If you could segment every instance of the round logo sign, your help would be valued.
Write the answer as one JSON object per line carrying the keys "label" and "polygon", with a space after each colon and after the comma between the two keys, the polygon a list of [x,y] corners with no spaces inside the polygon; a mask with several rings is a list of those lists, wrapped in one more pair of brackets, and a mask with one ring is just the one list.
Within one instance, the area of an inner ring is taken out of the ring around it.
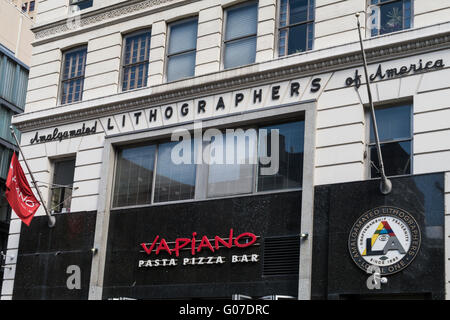
{"label": "round logo sign", "polygon": [[379,267],[382,275],[389,275],[401,271],[411,263],[418,253],[421,241],[421,235],[419,226],[411,214],[402,209],[387,206],[373,209],[366,212],[355,222],[350,232],[348,244],[351,257],[358,266],[365,271],[372,265]]}

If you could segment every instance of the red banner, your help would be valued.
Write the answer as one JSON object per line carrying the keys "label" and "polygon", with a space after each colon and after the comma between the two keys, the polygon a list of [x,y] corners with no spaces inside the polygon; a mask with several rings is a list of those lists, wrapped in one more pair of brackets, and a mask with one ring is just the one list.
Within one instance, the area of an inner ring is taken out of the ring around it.
{"label": "red banner", "polygon": [[33,217],[40,205],[39,201],[35,197],[29,185],[25,175],[15,153],[13,153],[9,171],[6,183],[6,197],[11,207],[17,215],[25,224],[29,226]]}

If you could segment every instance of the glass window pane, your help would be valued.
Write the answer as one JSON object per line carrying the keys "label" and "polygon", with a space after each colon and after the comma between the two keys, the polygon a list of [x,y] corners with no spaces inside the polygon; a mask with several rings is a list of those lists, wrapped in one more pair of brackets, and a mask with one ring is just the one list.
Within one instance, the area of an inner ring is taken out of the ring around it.
{"label": "glass window pane", "polygon": [[151,197],[153,174],[156,149],[155,145],[149,145],[147,146],[143,146],[130,148],[119,150],[118,155],[115,181],[114,202],[113,201],[114,207],[119,207],[136,205],[151,204]]}
{"label": "glass window pane", "polygon": [[[274,158],[273,152],[278,152],[279,156],[278,172],[272,175],[263,175],[261,169],[270,167],[274,167],[273,162],[263,166],[260,161],[258,176],[258,191],[282,190],[283,189],[298,188],[302,186],[303,170],[304,138],[304,121],[300,121],[289,123],[265,127],[260,128],[260,136],[258,152],[259,157],[270,157]],[[279,134],[278,148],[272,146],[272,130],[278,130]],[[263,138],[266,132],[267,139]]]}
{"label": "glass window pane", "polygon": [[[375,114],[377,122],[378,131],[381,143],[395,139],[406,139],[411,138],[411,105],[404,105],[403,106],[399,106],[375,110]],[[371,140],[370,138],[371,144],[375,142],[373,131],[373,126],[371,121],[371,126],[370,130]]]}
{"label": "glass window pane", "polygon": [[255,62],[256,52],[256,37],[247,38],[231,42],[225,43],[224,64],[224,68],[231,68],[245,65],[250,64]]}
{"label": "glass window pane", "polygon": [[307,26],[307,50],[311,50],[313,49],[314,33],[314,23],[309,23]]}
{"label": "glass window pane", "polygon": [[[216,159],[215,163],[210,159],[208,178],[208,188],[207,197],[214,197],[251,193],[253,189],[254,166],[255,160],[257,135],[256,137],[256,131],[245,131],[239,132],[238,130],[233,138],[226,138],[226,135],[222,135],[221,141],[212,140],[210,144],[211,148],[210,152],[212,157]],[[221,152],[222,156],[218,156]]]}
{"label": "glass window pane", "polygon": [[123,75],[122,90],[124,91],[144,87],[147,85],[148,67],[148,62],[140,64],[131,66],[132,67],[125,67],[124,70]]}
{"label": "glass window pane", "polygon": [[190,20],[182,23],[178,23],[171,25],[170,29],[169,44],[169,48],[168,53],[173,54],[184,51],[189,50],[195,50],[196,46],[197,38],[197,20]]}
{"label": "glass window pane", "polygon": [[[155,191],[154,202],[163,202],[189,199],[193,199],[195,195],[196,167],[194,160],[194,143],[191,144],[190,155],[191,162],[187,164],[175,164],[172,158],[172,150],[180,142],[171,142],[159,145],[155,186]],[[183,153],[179,156],[182,157]]]}
{"label": "glass window pane", "polygon": [[306,22],[308,19],[308,0],[289,0],[289,24],[293,24],[302,22]]}
{"label": "glass window pane", "polygon": [[403,10],[402,1],[398,1],[396,2],[388,3],[380,6],[380,34],[390,33],[393,32],[398,31],[403,29]]}
{"label": "glass window pane", "polygon": [[244,36],[252,35],[257,33],[257,19],[258,7],[256,3],[253,3],[248,5],[229,9],[227,10],[225,40],[229,40]]}
{"label": "glass window pane", "polygon": [[285,55],[285,51],[287,42],[287,37],[288,29],[281,29],[279,35],[279,49],[278,47],[280,57]]}
{"label": "glass window pane", "polygon": [[54,184],[63,185],[73,185],[74,175],[75,163],[75,159],[69,159],[71,160],[61,161],[55,162],[54,169]]}
{"label": "glass window pane", "polygon": [[411,1],[409,0],[404,0],[404,14],[403,18],[404,22],[404,29],[408,29],[411,28]]}
{"label": "glass window pane", "polygon": [[124,64],[125,65],[132,63],[147,61],[149,60],[150,44],[151,32],[145,32],[132,36],[128,36],[125,41]]}
{"label": "glass window pane", "polygon": [[281,27],[286,26],[288,22],[287,21],[287,0],[281,0],[280,3],[280,9],[279,26]]}
{"label": "glass window pane", "polygon": [[84,79],[85,68],[87,51],[87,47],[83,47],[77,50],[68,52],[64,54],[64,65],[62,79],[61,102],[62,104],[71,103],[82,100],[82,95]]}
{"label": "glass window pane", "polygon": [[294,27],[290,27],[289,29],[288,42],[288,54],[291,54],[306,51],[307,47],[307,24],[303,24]]}
{"label": "glass window pane", "polygon": [[[10,209],[9,204],[5,197],[3,195],[5,191],[3,185],[0,189],[0,191],[2,194],[0,197],[0,221],[5,223],[9,223]],[[1,150],[0,153],[1,155]]]}
{"label": "glass window pane", "polygon": [[79,2],[76,4],[79,8],[81,10],[89,8],[93,6],[93,0],[86,0]]}
{"label": "glass window pane", "polygon": [[[386,176],[393,176],[400,175],[411,174],[411,141],[404,142],[397,142],[382,144],[381,147]],[[373,163],[371,166],[371,178],[380,177],[378,156],[376,146],[370,146],[370,158]]]}
{"label": "glass window pane", "polygon": [[194,76],[195,66],[195,51],[190,52],[174,56],[168,57],[167,75],[167,79],[169,82],[184,78],[190,77]]}
{"label": "glass window pane", "polygon": [[63,213],[70,212],[70,209],[72,197],[74,175],[75,165],[75,159],[68,159],[70,160],[58,161],[54,163],[54,172],[52,185],[51,192],[51,202],[50,211],[53,213]]}
{"label": "glass window pane", "polygon": [[308,10],[309,10],[308,16],[308,20],[314,20],[315,18],[315,0],[309,0],[309,6]]}

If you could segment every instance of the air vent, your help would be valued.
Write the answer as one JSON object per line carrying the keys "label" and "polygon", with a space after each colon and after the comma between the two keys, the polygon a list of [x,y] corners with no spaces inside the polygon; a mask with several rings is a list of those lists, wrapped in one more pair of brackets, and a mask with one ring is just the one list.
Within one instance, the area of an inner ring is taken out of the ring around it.
{"label": "air vent", "polygon": [[297,234],[296,236],[271,237],[264,239],[264,249],[263,272],[263,276],[298,275],[299,269],[299,260],[300,238]]}

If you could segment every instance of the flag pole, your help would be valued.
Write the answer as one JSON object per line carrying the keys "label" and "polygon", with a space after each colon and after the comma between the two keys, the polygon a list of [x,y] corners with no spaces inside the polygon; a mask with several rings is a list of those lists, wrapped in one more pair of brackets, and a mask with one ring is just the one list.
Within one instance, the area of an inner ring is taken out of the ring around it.
{"label": "flag pole", "polygon": [[49,219],[48,224],[49,227],[52,228],[55,226],[56,221],[55,217],[51,215],[46,206],[43,200],[43,198],[36,182],[24,155],[20,146],[20,144],[15,134],[13,126],[10,126],[11,135],[14,137],[20,153],[21,154],[23,159],[31,178],[32,182],[36,189],[42,205],[44,208],[45,212]]}
{"label": "flag pole", "polygon": [[358,11],[356,14],[358,31],[363,61],[363,64],[367,89],[369,103],[370,105],[370,112],[373,125],[373,129],[375,138],[379,163],[380,168],[381,178],[380,190],[382,194],[389,194],[392,190],[392,182],[386,177],[383,160],[379,137],[375,114],[373,101],[370,86],[366,56],[364,48],[363,43],[361,32],[361,28],[359,18],[360,14]]}

